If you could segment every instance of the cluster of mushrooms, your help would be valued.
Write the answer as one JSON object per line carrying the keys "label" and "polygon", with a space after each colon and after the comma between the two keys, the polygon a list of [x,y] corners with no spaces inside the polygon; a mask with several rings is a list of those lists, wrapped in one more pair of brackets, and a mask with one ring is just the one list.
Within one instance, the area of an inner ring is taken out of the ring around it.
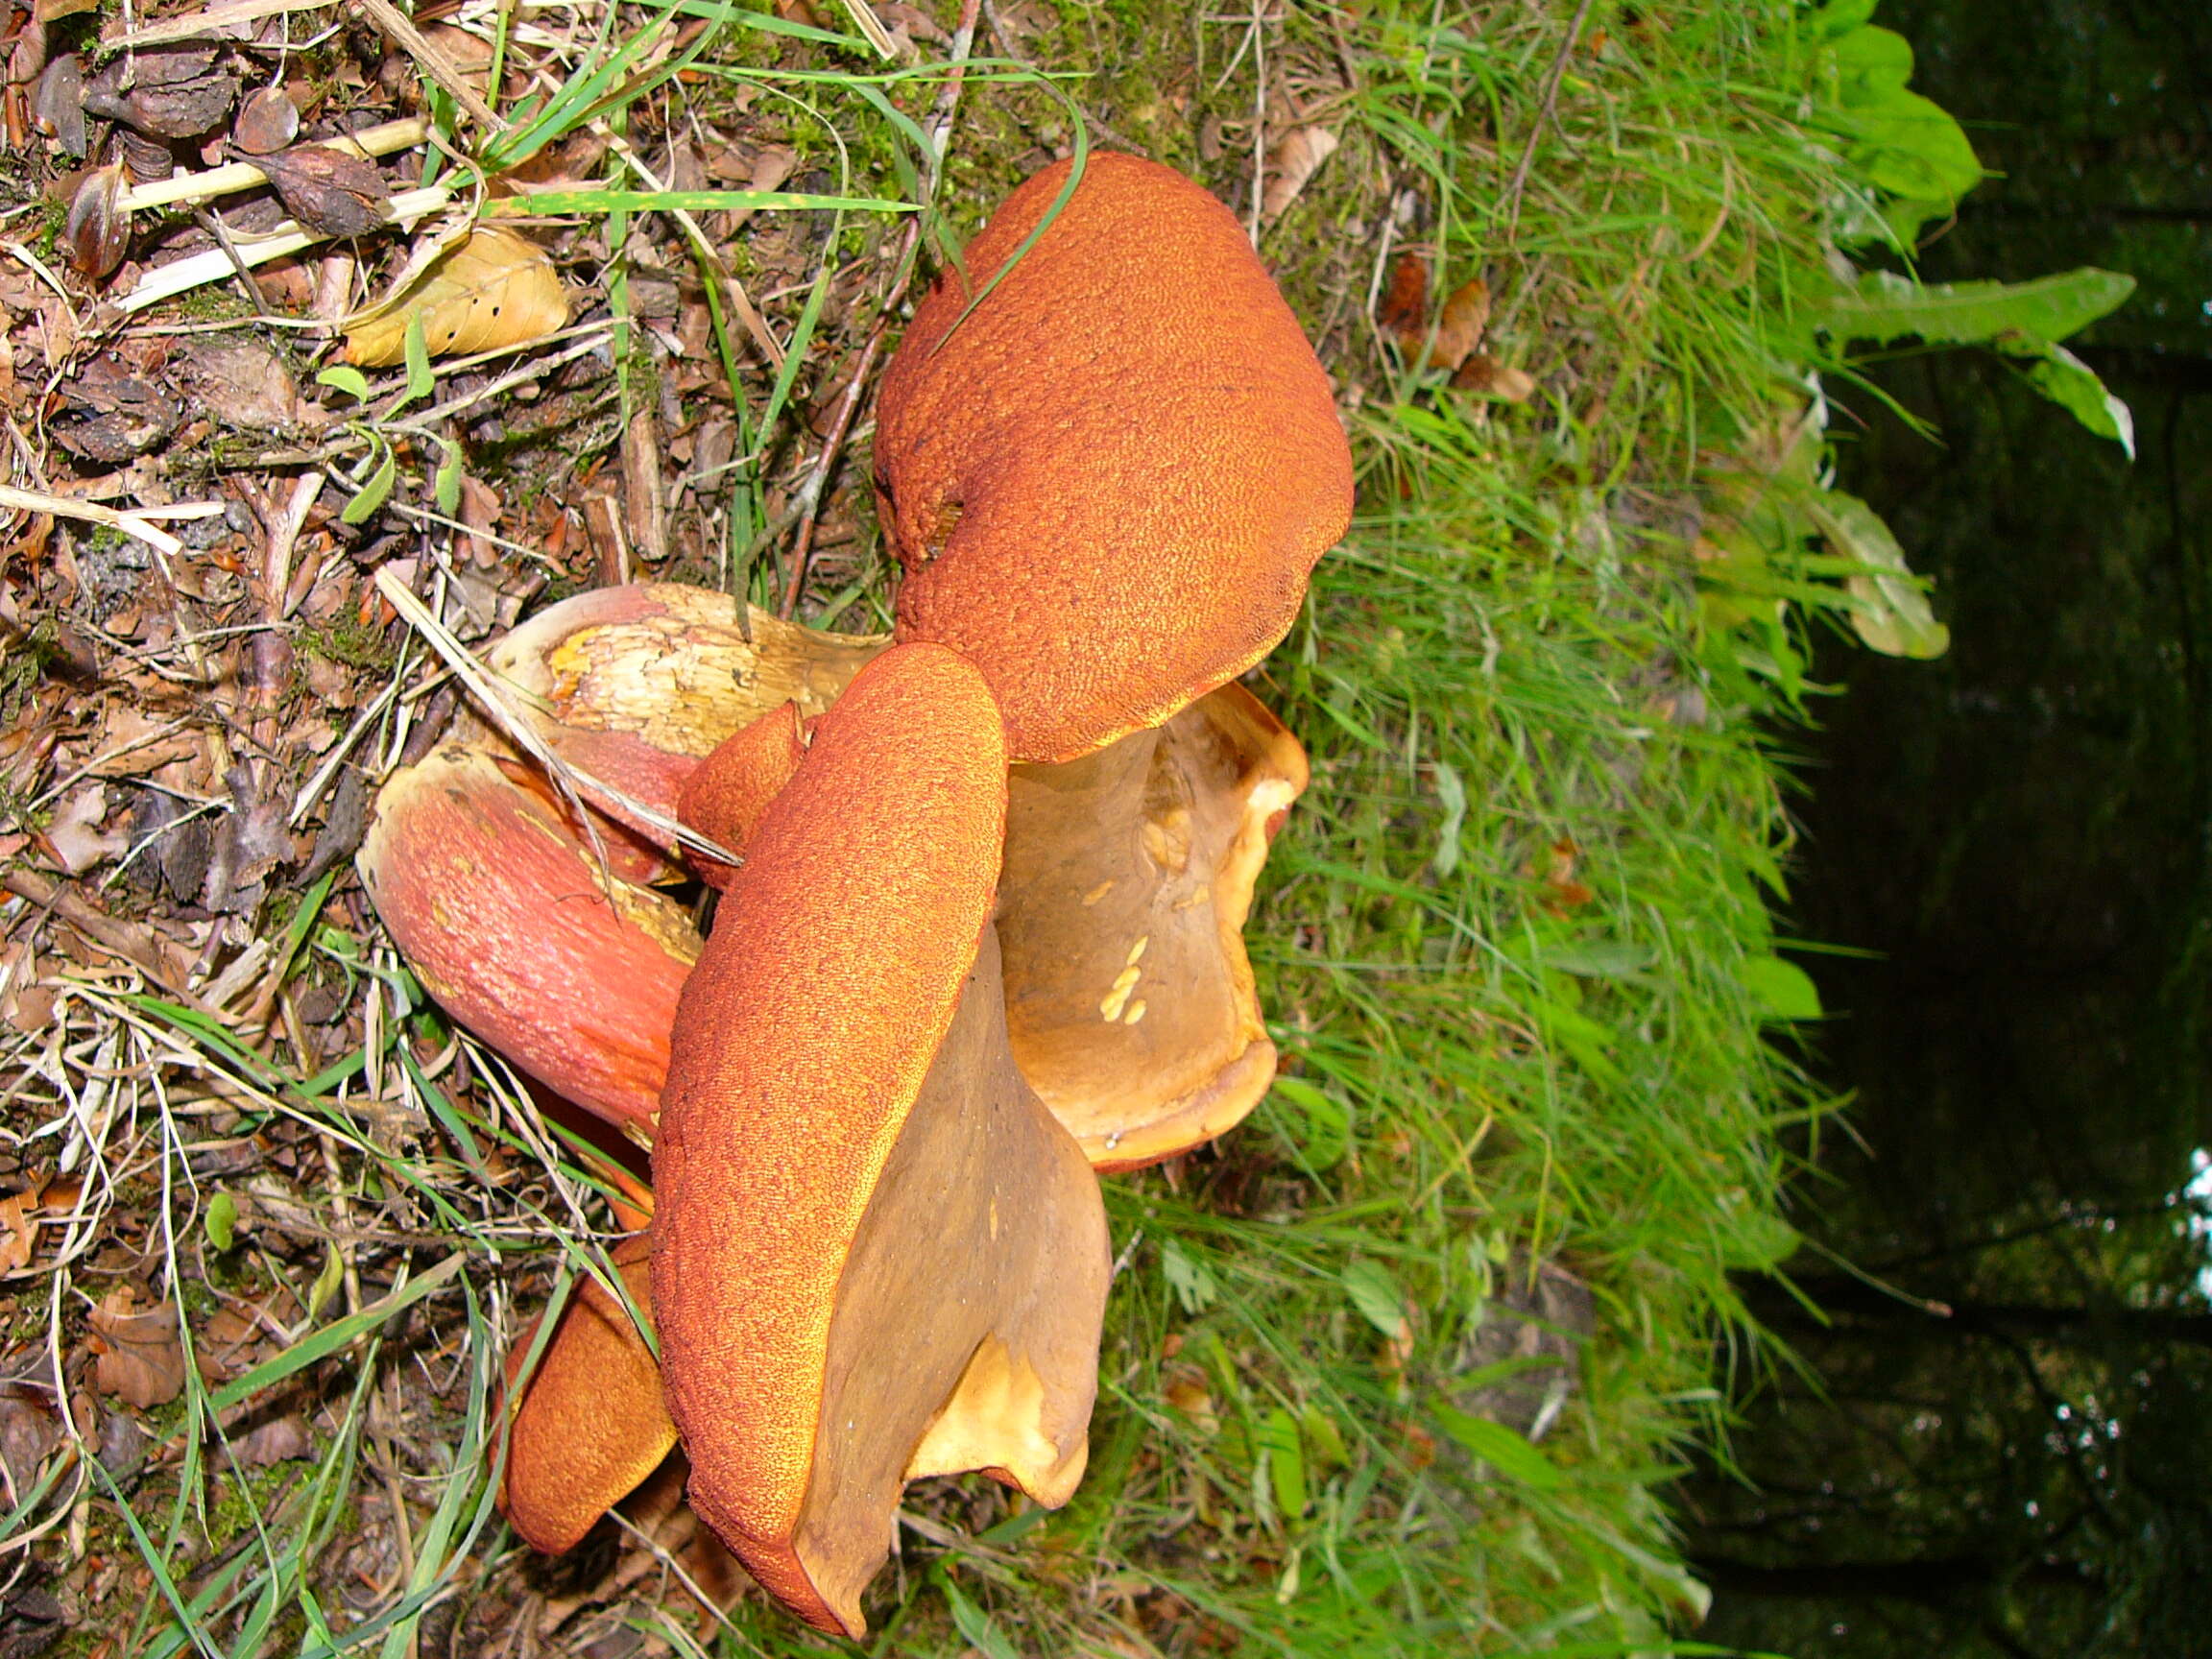
{"label": "cluster of mushrooms", "polygon": [[[580,594],[509,634],[489,658],[567,785],[474,717],[385,784],[359,861],[367,888],[419,976],[449,1012],[538,1083],[651,1147],[651,1192],[635,1187],[614,1265],[658,1334],[659,1362],[619,1300],[587,1281],[517,1389],[503,1500],[517,1529],[540,1550],[567,1549],[683,1441],[691,1503],[775,1599],[822,1630],[862,1634],[861,1591],[885,1560],[907,1480],[979,1469],[1049,1506],[1070,1499],[1084,1469],[1111,1256],[1097,1176],[1171,1157],[1228,1129],[1262,1097],[1275,1070],[1240,933],[1256,875],[1308,773],[1298,741],[1236,681],[1288,632],[1313,565],[1349,522],[1352,462],[1324,372],[1233,215],[1171,168],[1094,153],[1070,196],[1065,161],[1022,184],[921,305],[880,388],[875,460],[879,517],[903,570],[890,639],[804,630],[700,589],[650,584]],[[707,938],[666,886],[690,878],[719,890]]]}

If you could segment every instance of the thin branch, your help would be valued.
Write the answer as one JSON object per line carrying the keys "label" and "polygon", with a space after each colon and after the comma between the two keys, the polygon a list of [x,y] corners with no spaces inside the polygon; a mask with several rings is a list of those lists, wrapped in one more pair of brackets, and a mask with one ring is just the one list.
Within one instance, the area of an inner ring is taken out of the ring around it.
{"label": "thin branch", "polygon": [[1518,164],[1503,198],[1504,218],[1508,239],[1517,226],[1520,204],[1541,137],[1546,128],[1555,121],[1557,98],[1566,68],[1591,8],[1592,0],[1580,0],[1566,36],[1548,73],[1539,111]]}

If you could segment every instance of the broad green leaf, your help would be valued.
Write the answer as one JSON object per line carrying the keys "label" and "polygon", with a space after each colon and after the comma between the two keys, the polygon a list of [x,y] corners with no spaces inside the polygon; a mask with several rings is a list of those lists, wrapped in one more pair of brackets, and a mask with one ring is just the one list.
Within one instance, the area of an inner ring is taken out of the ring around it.
{"label": "broad green leaf", "polygon": [[1806,19],[1806,24],[1817,39],[1834,40],[1864,26],[1877,9],[1877,0],[1833,0]]}
{"label": "broad green leaf", "polygon": [[1858,28],[1835,40],[1833,47],[1839,77],[1839,90],[1842,103],[1851,106],[1878,103],[1890,94],[1904,89],[1911,76],[1914,60],[1911,46],[1905,37],[1889,30],[1870,26]]}
{"label": "broad green leaf", "polygon": [[340,514],[342,523],[358,526],[373,517],[391,493],[397,476],[396,455],[390,445],[378,439],[376,445],[379,454],[373,470],[359,492],[345,505]]}
{"label": "broad green leaf", "polygon": [[1814,321],[1838,340],[1861,340],[1886,344],[1914,337],[1930,345],[1984,344],[2013,332],[2045,341],[2061,340],[2116,309],[2134,290],[2133,276],[2087,267],[2018,283],[1977,281],[1926,287],[1887,271],[1863,275],[1854,292],[1826,301]]}
{"label": "broad green leaf", "polygon": [[2042,395],[2074,416],[2090,433],[2118,442],[2131,461],[2135,458],[2134,432],[2131,412],[2127,403],[2109,392],[2093,369],[2060,346],[2032,336],[2020,335],[1998,340],[1996,349],[2021,365],[2026,377]]}
{"label": "broad green leaf", "polygon": [[1312,1467],[1323,1472],[1346,1466],[1350,1460],[1342,1434],[1334,1420],[1317,1406],[1309,1405],[1300,1413],[1299,1422],[1308,1463]]}
{"label": "broad green leaf", "polygon": [[1936,620],[1925,593],[1909,567],[1902,549],[1882,518],[1864,501],[1839,492],[1824,492],[1808,498],[1806,512],[1837,551],[1858,561],[1867,571],[1848,578],[1848,590],[1857,602],[1850,614],[1855,631],[1869,648],[1886,655],[1922,659],[1940,657],[1948,647],[1948,629]]}
{"label": "broad green leaf", "polygon": [[403,337],[403,357],[406,373],[405,402],[429,397],[435,385],[425,335],[422,311],[417,310],[410,315]]}
{"label": "broad green leaf", "polygon": [[434,500],[439,512],[450,519],[458,515],[464,463],[461,447],[450,439],[441,438],[443,458],[434,477]]}
{"label": "broad green leaf", "polygon": [[370,391],[368,379],[359,370],[349,365],[338,364],[324,368],[317,375],[317,382],[343,392],[359,401],[367,399]]}
{"label": "broad green leaf", "polygon": [[1277,1407],[1257,1426],[1254,1436],[1259,1454],[1269,1462],[1271,1491],[1285,1520],[1295,1520],[1305,1509],[1308,1498],[1299,1425],[1286,1408]]}
{"label": "broad green leaf", "polygon": [[1984,177],[1983,167],[1959,123],[1941,107],[1916,93],[1897,87],[1882,96],[1879,102],[1847,107],[1832,112],[1831,123],[1852,140],[1848,158],[1873,185],[1893,195],[1909,198],[1955,199],[1972,190]]}
{"label": "broad green leaf", "polygon": [[344,1262],[334,1243],[327,1245],[325,1264],[310,1291],[306,1311],[309,1322],[313,1322],[338,1292],[344,1282]]}
{"label": "broad green leaf", "polygon": [[1821,1018],[1823,1012],[1815,983],[1800,967],[1779,956],[1767,955],[1749,958],[1739,969],[1739,976],[1769,1018],[1784,1020],[1813,1020]]}
{"label": "broad green leaf", "polygon": [[1339,1278],[1354,1306],[1378,1331],[1394,1339],[1403,1339],[1408,1329],[1405,1294],[1389,1270],[1374,1261],[1358,1261],[1346,1265]]}
{"label": "broad green leaf", "polygon": [[1556,1490],[1566,1482],[1564,1475],[1542,1452],[1515,1431],[1503,1425],[1468,1414],[1440,1400],[1431,1408],[1439,1426],[1454,1440],[1476,1456],[1492,1465],[1502,1476],[1538,1490]]}

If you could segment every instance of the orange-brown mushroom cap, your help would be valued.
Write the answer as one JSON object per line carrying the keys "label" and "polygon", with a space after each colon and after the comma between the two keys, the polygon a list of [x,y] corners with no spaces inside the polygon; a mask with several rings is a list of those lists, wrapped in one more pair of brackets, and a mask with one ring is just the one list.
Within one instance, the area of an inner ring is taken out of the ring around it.
{"label": "orange-brown mushroom cap", "polygon": [[[586,1278],[565,1309],[515,1409],[499,1504],[517,1532],[538,1551],[556,1554],[574,1547],[610,1507],[644,1480],[676,1444],[676,1431],[664,1405],[658,1366],[628,1310],[596,1282]],[[638,1235],[616,1247],[613,1258],[630,1299],[642,1310],[649,1298],[649,1240]],[[511,1350],[507,1368],[509,1388],[535,1337],[533,1324]]]}
{"label": "orange-brown mushroom cap", "polygon": [[[1169,168],[1118,154],[1094,154],[1059,217],[974,310],[959,272],[948,273],[921,304],[879,391],[875,468],[881,514],[906,575],[897,601],[897,638],[951,644],[980,667],[1004,711],[1015,760],[1070,760],[1166,716],[1257,662],[1290,628],[1314,562],[1344,533],[1354,497],[1351,459],[1325,373],[1235,217],[1206,190]],[[1021,185],[968,248],[964,267],[978,285],[1000,270],[1052,204],[1070,170],[1063,161]]]}
{"label": "orange-brown mushroom cap", "polygon": [[867,667],[818,725],[797,775],[764,814],[722,900],[713,932],[680,1002],[655,1157],[654,1300],[669,1405],[690,1456],[692,1504],[772,1594],[819,1628],[858,1634],[860,1590],[887,1555],[901,1489],[908,1478],[981,1467],[1050,1504],[1069,1498],[1083,1467],[1108,1266],[1104,1211],[1084,1155],[1022,1082],[1006,1047],[995,937],[988,932],[1004,820],[1006,762],[998,712],[981,677],[954,652],[924,644],[894,649]]}
{"label": "orange-brown mushroom cap", "polygon": [[[772,709],[723,740],[684,781],[679,796],[680,820],[726,850],[741,855],[764,813],[796,772],[806,749],[805,726],[796,703]],[[690,861],[703,879],[719,890],[726,888],[735,870],[731,864],[695,853]]]}

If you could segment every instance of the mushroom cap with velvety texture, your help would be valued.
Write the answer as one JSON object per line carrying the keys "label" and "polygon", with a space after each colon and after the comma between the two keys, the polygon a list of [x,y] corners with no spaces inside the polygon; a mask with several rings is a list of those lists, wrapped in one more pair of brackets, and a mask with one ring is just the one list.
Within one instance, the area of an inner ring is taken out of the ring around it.
{"label": "mushroom cap with velvety texture", "polygon": [[[1172,169],[1120,154],[1092,153],[1077,189],[1044,233],[973,310],[961,273],[949,271],[921,303],[879,390],[875,462],[879,513],[905,573],[898,597],[896,637],[952,645],[979,666],[1004,711],[1016,761],[1067,761],[1151,725],[1258,662],[1295,621],[1312,565],[1344,534],[1353,503],[1353,467],[1327,376],[1236,217],[1205,189]],[[1020,185],[968,248],[963,265],[977,285],[998,273],[1053,204],[1070,172],[1064,160]]]}
{"label": "mushroom cap with velvety texture", "polygon": [[[609,1508],[643,1481],[676,1444],[676,1431],[664,1406],[658,1365],[626,1307],[587,1277],[565,1308],[515,1408],[499,1505],[518,1533],[539,1551],[558,1554],[575,1546]],[[612,1258],[630,1299],[643,1311],[649,1297],[649,1240],[641,1234],[618,1244]],[[512,1347],[507,1368],[509,1388],[535,1337],[535,1322]]]}
{"label": "mushroom cap with velvety texture", "polygon": [[1004,825],[1006,762],[1001,723],[984,680],[953,651],[917,644],[893,649],[868,666],[820,722],[792,780],[765,811],[722,896],[713,931],[680,1000],[654,1158],[654,1302],[667,1399],[691,1464],[690,1503],[771,1594],[820,1629],[861,1633],[860,1591],[887,1556],[906,1479],[979,1468],[1050,1505],[1067,1501],[1083,1470],[1109,1262],[1103,1204],[1083,1152],[1024,1084],[1008,1052],[992,915]]}

